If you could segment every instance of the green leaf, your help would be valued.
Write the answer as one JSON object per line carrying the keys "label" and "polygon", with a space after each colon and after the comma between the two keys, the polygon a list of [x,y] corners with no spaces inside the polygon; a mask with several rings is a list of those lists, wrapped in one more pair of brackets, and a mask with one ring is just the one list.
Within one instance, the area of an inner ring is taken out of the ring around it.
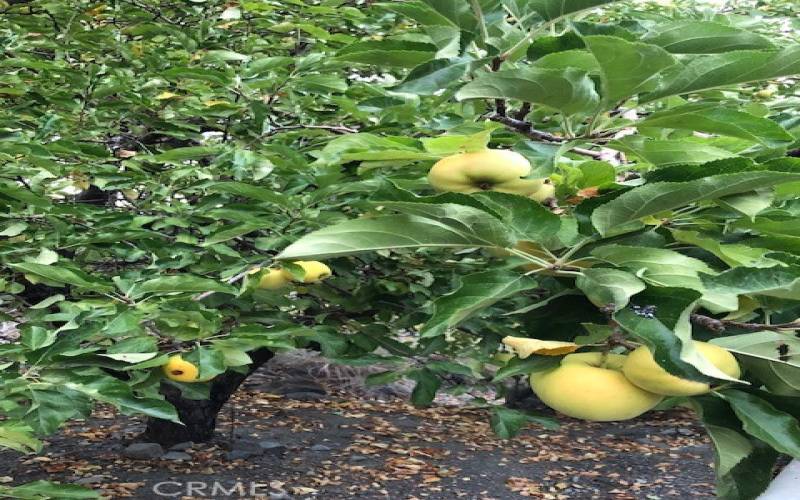
{"label": "green leaf", "polygon": [[434,45],[416,42],[391,40],[365,41],[352,44],[337,52],[336,59],[342,61],[384,66],[402,67],[409,68],[414,67],[431,60],[434,56],[437,50]]}
{"label": "green leaf", "polygon": [[665,50],[657,46],[636,42],[630,42],[621,38],[606,36],[586,36],[584,41],[599,63],[601,68],[602,92],[604,106],[606,110],[615,107],[622,101],[639,94],[650,92],[657,88],[663,78],[663,73],[677,65],[677,60]]}
{"label": "green leaf", "polygon": [[775,46],[766,38],[754,32],[711,21],[687,20],[681,20],[658,24],[642,38],[643,42],[660,46],[671,53],[684,54],[708,54],[744,50],[771,49]]}
{"label": "green leaf", "polygon": [[483,211],[466,206],[446,204],[439,206],[440,219],[410,215],[392,215],[351,220],[325,228],[309,234],[287,247],[277,258],[281,260],[316,258],[320,259],[376,250],[389,249],[429,247],[506,247],[512,243],[506,230],[500,222]]}
{"label": "green leaf", "polygon": [[42,447],[42,443],[34,437],[33,430],[29,426],[19,423],[11,421],[0,422],[0,446],[16,450],[22,453],[35,452],[39,452]]}
{"label": "green leaf", "polygon": [[480,75],[457,92],[456,98],[460,100],[482,98],[516,99],[544,105],[569,115],[578,114],[588,114],[597,108],[599,97],[586,71],[573,68],[559,69],[546,69],[530,67],[502,71]]}
{"label": "green leaf", "polygon": [[501,439],[510,439],[518,434],[527,423],[536,423],[549,430],[553,430],[560,427],[556,419],[534,415],[522,411],[496,406],[492,410],[492,415],[490,423],[493,430]]}
{"label": "green leaf", "polygon": [[780,50],[764,50],[760,51],[750,50],[692,57],[685,62],[682,69],[673,76],[660,88],[643,98],[642,103],[674,95],[700,91],[730,85],[773,79],[785,76],[791,76],[800,73],[800,45],[790,45]]}
{"label": "green leaf", "polygon": [[547,21],[554,21],[565,16],[604,5],[612,3],[617,0],[572,0],[568,1],[560,0],[530,0],[525,7],[536,12]]}
{"label": "green leaf", "polygon": [[411,401],[414,406],[419,407],[427,407],[432,403],[441,384],[441,380],[430,370],[423,368],[407,372],[407,377],[417,382],[411,394]]}
{"label": "green leaf", "polygon": [[36,350],[50,345],[55,342],[57,335],[57,330],[49,329],[33,325],[29,327],[26,324],[22,331],[21,339],[22,344],[32,350]]}
{"label": "green leaf", "polygon": [[248,198],[259,201],[271,203],[284,206],[287,205],[287,198],[281,194],[261,187],[239,182],[219,182],[212,185],[207,188],[210,192],[219,192],[231,194]]}
{"label": "green leaf", "polygon": [[88,488],[78,485],[64,484],[41,480],[18,486],[10,489],[11,498],[36,500],[51,499],[63,500],[78,499],[96,499],[100,498],[99,493],[95,492]]}
{"label": "green leaf", "polygon": [[613,310],[617,311],[627,306],[630,298],[645,289],[646,285],[633,274],[620,270],[604,268],[589,268],[582,271],[580,276],[576,280],[576,286],[584,292],[589,300],[600,309],[609,306],[613,306]]}
{"label": "green leaf", "polygon": [[712,339],[711,343],[721,346],[733,352],[743,356],[768,361],[772,364],[781,364],[793,367],[800,368],[800,339],[779,332],[765,331],[735,335]]}
{"label": "green leaf", "polygon": [[748,113],[716,104],[702,103],[692,103],[658,112],[651,115],[636,125],[642,127],[653,127],[688,130],[741,138],[756,142],[768,147],[778,147],[794,141],[794,137],[778,124],[770,119],[755,116]]}
{"label": "green leaf", "polygon": [[435,300],[433,304],[433,315],[421,329],[421,337],[433,337],[442,335],[469,317],[501,300],[515,295],[523,291],[532,289],[537,286],[537,281],[516,272],[508,271],[491,270],[464,276],[461,280],[461,285],[454,291]]}
{"label": "green leaf", "polygon": [[220,152],[220,148],[215,146],[196,146],[192,147],[184,147],[171,149],[163,153],[157,154],[147,158],[154,162],[183,164],[183,162],[190,160],[194,160],[211,156],[217,156]]}
{"label": "green leaf", "polygon": [[106,292],[112,291],[113,287],[98,279],[82,271],[74,269],[70,269],[56,265],[49,265],[24,262],[25,263],[8,264],[9,267],[23,273],[32,274],[53,282],[73,285],[82,288],[92,289],[97,291]]}
{"label": "green leaf", "polygon": [[800,180],[800,173],[761,171],[718,175],[687,182],[665,182],[648,184],[631,190],[596,209],[591,216],[594,225],[601,234],[606,234],[615,227],[664,211],[682,207],[703,200],[714,199],[786,182]]}
{"label": "green leaf", "polygon": [[703,382],[709,382],[711,379],[703,374],[691,364],[683,360],[681,356],[683,345],[681,341],[672,330],[668,328],[657,318],[639,314],[630,309],[624,309],[614,314],[614,320],[625,330],[645,343],[653,354],[654,359],[659,365],[672,374],[688,380]]}
{"label": "green leaf", "polygon": [[212,279],[189,275],[176,275],[156,278],[137,285],[132,290],[129,295],[134,298],[140,297],[147,294],[154,293],[197,292],[214,292],[225,293],[234,295],[238,293],[237,288]]}
{"label": "green leaf", "polygon": [[763,295],[784,298],[792,300],[800,300],[800,266],[757,268],[738,267],[716,275],[700,275],[704,285],[707,289],[721,293],[740,295],[744,294]]}
{"label": "green leaf", "polygon": [[744,433],[738,420],[728,404],[716,397],[710,396],[692,397],[689,402],[697,412],[714,445],[715,455],[715,471],[717,479],[717,496],[724,500],[752,500],[762,493],[773,477],[773,468],[778,453],[761,441],[753,438]]}
{"label": "green leaf", "polygon": [[447,59],[435,59],[424,63],[414,68],[399,85],[393,88],[394,91],[412,93],[420,95],[433,95],[440,91],[460,82],[474,61],[469,58],[458,57]]}
{"label": "green leaf", "polygon": [[717,393],[730,404],[737,417],[742,421],[743,429],[752,436],[768,444],[777,451],[790,455],[795,458],[800,458],[800,424],[795,417],[777,409],[773,405],[754,394],[738,390],[727,390]]}
{"label": "green leaf", "polygon": [[483,192],[472,195],[499,216],[500,218],[513,233],[518,240],[533,241],[549,241],[557,234],[561,225],[561,218],[536,201],[529,198],[506,193],[494,192]]}
{"label": "green leaf", "polygon": [[622,139],[610,142],[608,146],[636,157],[647,163],[660,167],[672,165],[700,164],[717,160],[734,157],[734,152],[713,146],[705,142],[696,141],[692,139],[672,139],[668,140],[652,139],[640,136],[628,136]]}

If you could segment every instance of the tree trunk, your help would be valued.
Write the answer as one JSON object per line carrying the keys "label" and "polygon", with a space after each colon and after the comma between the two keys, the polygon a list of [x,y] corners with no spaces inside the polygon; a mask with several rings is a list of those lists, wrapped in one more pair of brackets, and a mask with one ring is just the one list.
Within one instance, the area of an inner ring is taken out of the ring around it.
{"label": "tree trunk", "polygon": [[177,424],[166,420],[152,418],[148,419],[146,429],[140,438],[147,441],[159,443],[163,446],[170,446],[178,443],[190,441],[195,442],[207,442],[213,438],[216,426],[217,416],[222,407],[235,392],[244,380],[275,355],[271,350],[264,348],[248,353],[253,361],[247,373],[241,373],[229,371],[216,377],[212,382],[209,400],[192,400],[182,397],[181,392],[177,387],[167,384],[162,384],[161,391],[167,401],[171,403],[176,409],[180,419],[184,425]]}

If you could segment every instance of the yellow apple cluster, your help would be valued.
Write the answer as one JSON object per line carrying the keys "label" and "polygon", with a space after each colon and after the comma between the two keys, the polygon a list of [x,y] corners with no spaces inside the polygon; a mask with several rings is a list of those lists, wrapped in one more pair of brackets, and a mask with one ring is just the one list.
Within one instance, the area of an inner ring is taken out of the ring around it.
{"label": "yellow apple cluster", "polygon": [[[666,396],[693,396],[708,393],[712,389],[708,383],[686,380],[669,373],[658,364],[646,346],[641,346],[628,355],[594,352],[567,354],[557,368],[544,372],[535,372],[529,377],[532,390],[546,405],[565,415],[590,421],[614,421],[634,418],[653,408]],[[728,351],[718,346],[693,340],[696,349],[714,366],[730,377],[740,378],[741,370],[734,356]]]}
{"label": "yellow apple cluster", "polygon": [[556,188],[545,179],[529,179],[532,169],[530,162],[521,154],[508,150],[485,149],[481,151],[457,154],[440,159],[428,172],[428,181],[436,191],[447,192],[474,193],[485,191],[495,191],[525,196],[541,202],[553,197]]}
{"label": "yellow apple cluster", "polygon": [[[275,290],[283,288],[296,279],[293,276],[288,270],[271,268],[260,278],[257,288],[269,290]],[[326,264],[316,261],[297,261],[292,263],[302,268],[304,272],[304,276],[302,282],[307,284],[319,282],[333,275],[332,271]]]}

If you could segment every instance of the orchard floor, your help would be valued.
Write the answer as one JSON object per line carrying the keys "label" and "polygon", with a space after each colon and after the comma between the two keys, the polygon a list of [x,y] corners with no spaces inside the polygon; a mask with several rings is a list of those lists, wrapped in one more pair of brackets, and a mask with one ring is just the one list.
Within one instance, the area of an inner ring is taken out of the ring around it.
{"label": "orchard floor", "polygon": [[[691,414],[681,410],[655,412],[640,420],[603,424],[564,419],[562,427],[552,432],[533,425],[512,441],[503,441],[493,437],[485,411],[454,407],[415,409],[400,401],[381,402],[334,394],[317,401],[299,401],[264,392],[250,384],[220,416],[218,441],[189,448],[190,461],[131,460],[119,454],[143,428],[142,420],[115,415],[111,409],[99,409],[90,420],[74,422],[50,440],[40,456],[0,452],[0,481],[16,484],[38,479],[89,484],[109,498],[157,499],[161,498],[384,499],[510,499],[523,497],[553,499],[683,499],[713,496],[712,452],[707,438]],[[272,439],[288,446],[283,454],[264,454],[243,460],[229,461],[226,456],[231,431],[240,439],[255,442]],[[231,428],[231,413],[235,414],[235,428]]]}

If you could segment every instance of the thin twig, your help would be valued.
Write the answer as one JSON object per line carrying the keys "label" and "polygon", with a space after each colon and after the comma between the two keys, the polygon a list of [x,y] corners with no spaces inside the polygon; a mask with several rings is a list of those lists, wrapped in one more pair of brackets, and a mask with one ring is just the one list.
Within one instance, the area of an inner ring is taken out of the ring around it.
{"label": "thin twig", "polygon": [[[567,139],[547,132],[537,130],[533,128],[531,123],[513,118],[496,114],[488,116],[488,119],[505,125],[518,131],[529,138],[542,142],[561,144],[567,141]],[[571,152],[596,159],[602,159],[602,153],[583,148],[571,148]]]}
{"label": "thin twig", "polygon": [[698,314],[691,314],[691,322],[696,325],[704,327],[714,332],[719,333],[725,332],[728,327],[753,331],[759,331],[763,330],[779,332],[784,331],[793,331],[800,330],[800,319],[788,323],[778,324],[772,324],[752,323],[718,319]]}
{"label": "thin twig", "polygon": [[261,137],[268,137],[289,130],[312,129],[317,129],[326,130],[334,133],[341,134],[357,133],[359,130],[341,125],[336,126],[328,125],[280,125],[261,135]]}

